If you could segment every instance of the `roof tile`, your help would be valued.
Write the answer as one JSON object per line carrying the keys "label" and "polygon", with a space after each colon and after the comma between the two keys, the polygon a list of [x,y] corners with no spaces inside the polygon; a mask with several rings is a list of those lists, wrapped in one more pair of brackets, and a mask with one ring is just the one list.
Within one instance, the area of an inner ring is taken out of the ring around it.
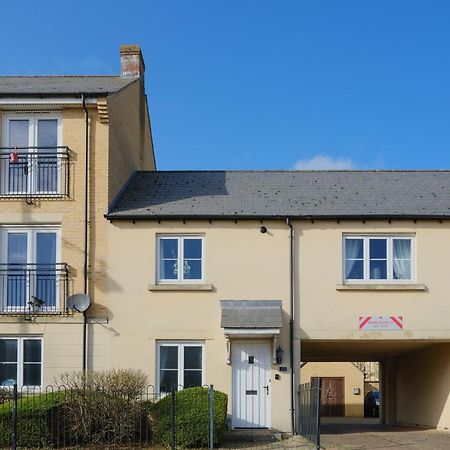
{"label": "roof tile", "polygon": [[31,95],[52,95],[89,94],[104,94],[115,93],[137,79],[135,78],[123,78],[119,76],[0,76],[0,96]]}
{"label": "roof tile", "polygon": [[108,218],[179,218],[278,217],[315,217],[319,218],[350,217],[450,217],[450,171],[167,171],[149,172],[135,174],[108,214]]}

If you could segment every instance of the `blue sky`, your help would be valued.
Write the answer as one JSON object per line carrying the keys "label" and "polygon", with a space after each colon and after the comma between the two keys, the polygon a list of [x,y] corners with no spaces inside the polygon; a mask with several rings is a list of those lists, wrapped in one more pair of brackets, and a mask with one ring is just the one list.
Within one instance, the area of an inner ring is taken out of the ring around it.
{"label": "blue sky", "polygon": [[280,169],[303,168],[450,168],[450,2],[443,0],[297,0],[287,1],[239,0],[157,0],[116,2],[112,1],[39,1],[8,2],[8,18],[2,21],[0,74],[114,74],[119,72],[118,46],[125,43],[142,45],[147,68],[146,80],[157,160],[159,169]]}

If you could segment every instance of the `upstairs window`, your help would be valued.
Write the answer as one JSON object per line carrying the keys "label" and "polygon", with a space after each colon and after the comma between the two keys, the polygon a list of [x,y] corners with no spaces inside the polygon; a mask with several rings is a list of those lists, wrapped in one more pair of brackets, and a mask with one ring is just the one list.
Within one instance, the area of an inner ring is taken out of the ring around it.
{"label": "upstairs window", "polygon": [[20,311],[27,311],[37,306],[39,311],[59,312],[60,306],[59,295],[62,287],[61,283],[59,257],[59,229],[51,227],[14,227],[10,228],[2,228],[0,232],[3,248],[3,254],[0,258],[0,289],[2,293],[0,304],[0,313],[12,313]]}
{"label": "upstairs window", "polygon": [[411,282],[414,277],[413,252],[413,238],[406,236],[344,236],[344,280],[347,282]]}
{"label": "upstairs window", "polygon": [[59,115],[43,113],[29,114],[4,114],[3,127],[3,139],[0,163],[0,190],[2,195],[56,194],[61,192],[65,180],[61,173],[66,156],[61,149],[61,121]]}
{"label": "upstairs window", "polygon": [[159,283],[192,283],[199,282],[203,280],[204,265],[203,236],[160,236],[158,239],[158,256],[157,279]]}

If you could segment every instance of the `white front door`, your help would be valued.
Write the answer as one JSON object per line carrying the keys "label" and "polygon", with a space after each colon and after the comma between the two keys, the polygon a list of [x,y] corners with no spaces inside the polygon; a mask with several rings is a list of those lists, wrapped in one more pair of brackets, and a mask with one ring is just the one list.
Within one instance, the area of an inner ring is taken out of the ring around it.
{"label": "white front door", "polygon": [[270,410],[271,386],[270,382],[271,354],[271,346],[269,342],[251,341],[237,341],[232,343],[232,428],[266,428],[270,427]]}

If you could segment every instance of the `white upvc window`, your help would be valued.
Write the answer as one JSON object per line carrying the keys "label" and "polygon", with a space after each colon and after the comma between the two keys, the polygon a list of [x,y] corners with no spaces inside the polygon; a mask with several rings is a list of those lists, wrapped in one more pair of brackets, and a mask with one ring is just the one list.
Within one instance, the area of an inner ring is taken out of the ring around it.
{"label": "white upvc window", "polygon": [[205,368],[204,343],[196,341],[159,341],[157,344],[157,365],[158,369],[157,376],[157,386],[158,392],[163,393],[171,392],[172,388],[176,390],[189,387],[203,386],[205,382],[204,377]]}
{"label": "white upvc window", "polygon": [[204,281],[204,237],[197,235],[166,235],[157,237],[157,272],[156,277],[158,283],[196,283]]}
{"label": "white upvc window", "polygon": [[30,301],[34,300],[44,302],[39,306],[39,310],[56,312],[60,310],[60,279],[59,275],[60,247],[60,227],[50,226],[29,227],[25,226],[15,226],[13,227],[0,227],[0,241],[1,245],[0,258],[0,288],[1,298],[0,307],[3,312],[13,312],[30,310]]}
{"label": "white upvc window", "polygon": [[43,373],[42,342],[42,338],[38,337],[0,337],[0,386],[11,386],[16,383],[19,389],[24,388],[37,388],[42,386]]}
{"label": "white upvc window", "polygon": [[414,237],[406,235],[346,235],[343,239],[343,278],[345,283],[406,283],[414,281],[415,278]]}
{"label": "white upvc window", "polygon": [[0,193],[5,195],[56,194],[61,193],[61,160],[58,156],[58,149],[62,144],[62,125],[61,114],[55,113],[29,112],[21,113],[5,113],[3,117],[2,148],[0,163]]}

